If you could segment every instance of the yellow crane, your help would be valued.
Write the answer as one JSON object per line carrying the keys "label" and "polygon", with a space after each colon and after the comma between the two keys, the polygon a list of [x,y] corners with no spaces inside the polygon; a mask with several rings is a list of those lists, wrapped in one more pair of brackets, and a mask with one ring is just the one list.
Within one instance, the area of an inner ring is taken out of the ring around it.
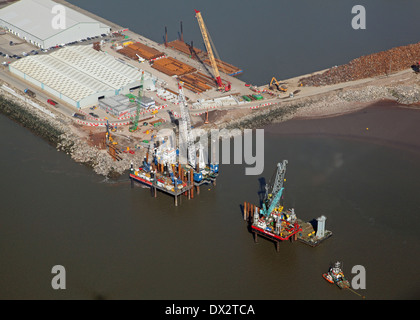
{"label": "yellow crane", "polygon": [[203,19],[200,11],[196,10],[195,9],[196,16],[203,38],[209,58],[211,64],[218,88],[220,90],[230,91],[230,84],[229,84],[225,86],[224,85],[221,79],[219,71],[217,65],[216,60],[214,56],[212,47],[210,43],[210,37]]}

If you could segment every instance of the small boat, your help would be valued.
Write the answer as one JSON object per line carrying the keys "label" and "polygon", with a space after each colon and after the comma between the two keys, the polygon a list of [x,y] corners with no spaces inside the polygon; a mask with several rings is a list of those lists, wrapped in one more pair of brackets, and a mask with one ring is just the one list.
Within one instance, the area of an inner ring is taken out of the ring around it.
{"label": "small boat", "polygon": [[341,264],[340,262],[336,262],[333,266],[329,268],[328,272],[323,274],[323,278],[326,280],[331,283],[335,283],[339,288],[344,289],[350,288],[350,284],[348,280],[345,278],[343,273],[341,269]]}
{"label": "small boat", "polygon": [[332,277],[329,273],[324,273],[323,275],[324,279],[331,283],[334,283],[334,281]]}

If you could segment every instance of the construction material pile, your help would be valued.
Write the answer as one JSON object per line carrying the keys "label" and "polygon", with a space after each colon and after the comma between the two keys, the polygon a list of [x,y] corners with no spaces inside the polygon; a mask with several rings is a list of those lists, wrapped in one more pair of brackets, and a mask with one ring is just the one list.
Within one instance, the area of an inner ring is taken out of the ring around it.
{"label": "construction material pile", "polygon": [[147,46],[139,42],[138,42],[131,44],[117,51],[120,53],[132,59],[137,60],[138,58],[137,54],[138,55],[144,59],[147,60],[151,61],[155,60],[164,56],[164,53],[161,52],[153,48]]}
{"label": "construction material pile", "polygon": [[209,77],[199,72],[195,72],[197,73],[188,74],[183,76],[178,77],[180,78],[178,79],[184,82],[184,86],[190,90],[196,93],[201,93],[211,89],[211,88],[216,86],[215,85],[214,80]]}
{"label": "construction material pile", "polygon": [[[232,76],[235,76],[243,72],[242,71],[242,70],[226,62],[222,61],[218,59],[215,59],[218,70]],[[211,66],[211,64],[210,59],[205,59],[203,62],[209,66]]]}
{"label": "construction material pile", "polygon": [[171,57],[166,57],[168,58],[163,58],[155,61],[151,68],[153,68],[166,74],[170,76],[179,76],[191,73],[196,71],[196,69],[195,68],[180,61]]}
{"label": "construction material pile", "polygon": [[[178,39],[167,43],[168,48],[169,47],[172,48],[181,52],[182,52],[187,55],[191,55],[190,46],[184,42]],[[199,55],[202,54],[202,50],[199,49],[194,47],[194,49],[195,53]]]}
{"label": "construction material pile", "polygon": [[303,86],[320,86],[329,85],[372,77],[383,75],[387,75],[393,73],[409,68],[420,60],[420,43],[419,43],[393,48],[389,50],[360,57],[353,60],[347,64],[334,67],[320,74],[316,74],[311,76],[299,79]]}

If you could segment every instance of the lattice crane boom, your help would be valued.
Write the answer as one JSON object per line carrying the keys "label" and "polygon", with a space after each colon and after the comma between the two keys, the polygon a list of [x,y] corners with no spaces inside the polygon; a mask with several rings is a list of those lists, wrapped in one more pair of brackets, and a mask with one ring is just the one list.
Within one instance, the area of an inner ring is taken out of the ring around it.
{"label": "lattice crane boom", "polygon": [[212,46],[211,46],[209,34],[206,27],[200,11],[196,10],[195,9],[196,16],[203,38],[210,61],[214,74],[215,79],[217,84],[219,88],[223,88],[224,87],[220,75],[215,58],[213,52]]}
{"label": "lattice crane boom", "polygon": [[183,141],[187,143],[187,147],[188,161],[192,168],[196,169],[196,150],[194,142],[194,137],[192,133],[190,116],[189,115],[188,105],[187,105],[182,85],[183,85],[183,82],[179,82],[179,94],[178,98],[179,98],[181,112],[180,131],[180,135],[182,135]]}
{"label": "lattice crane boom", "polygon": [[[286,171],[286,166],[288,162],[287,160],[283,160],[283,162],[277,164],[277,169],[275,179],[272,188],[271,192],[268,191],[269,187],[270,186],[266,185],[266,189],[265,200],[267,206],[270,206],[273,202],[275,196],[283,187],[284,180]],[[277,203],[274,204],[277,205]]]}
{"label": "lattice crane boom", "polygon": [[136,113],[132,120],[133,125],[132,126],[130,129],[130,131],[134,131],[138,129],[138,121],[139,123],[141,104],[143,96],[144,78],[144,71],[142,71],[139,90],[138,94],[137,103]]}

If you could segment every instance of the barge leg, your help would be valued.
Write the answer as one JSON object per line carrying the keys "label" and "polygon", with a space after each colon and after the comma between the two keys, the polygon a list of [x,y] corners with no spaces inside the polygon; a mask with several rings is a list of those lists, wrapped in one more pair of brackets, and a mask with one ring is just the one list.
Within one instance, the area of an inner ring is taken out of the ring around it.
{"label": "barge leg", "polygon": [[[187,185],[190,186],[191,180],[191,176],[190,178],[191,173],[192,172],[188,171],[187,176]],[[191,187],[188,191],[188,200],[192,199],[191,198]]]}

